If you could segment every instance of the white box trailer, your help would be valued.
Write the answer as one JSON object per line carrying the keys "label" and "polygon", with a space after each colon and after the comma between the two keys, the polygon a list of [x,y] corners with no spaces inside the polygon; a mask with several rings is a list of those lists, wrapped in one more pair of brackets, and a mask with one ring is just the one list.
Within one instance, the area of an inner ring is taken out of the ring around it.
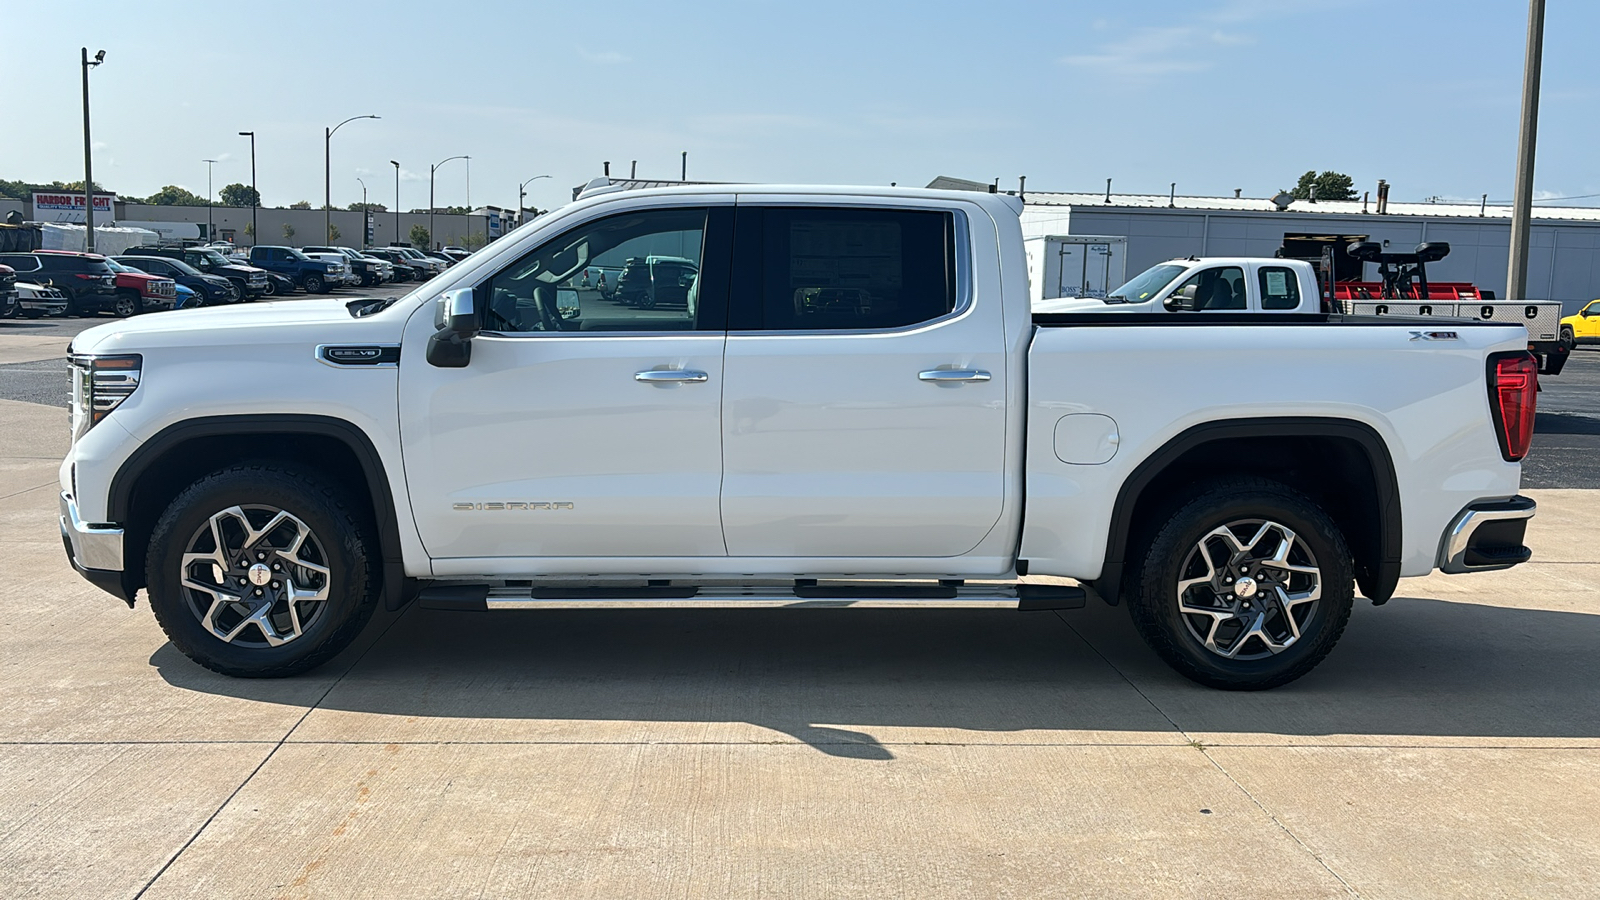
{"label": "white box trailer", "polygon": [[1061,235],[1026,238],[1024,244],[1027,258],[1031,300],[1084,297],[1101,299],[1125,282],[1127,238],[1122,236]]}

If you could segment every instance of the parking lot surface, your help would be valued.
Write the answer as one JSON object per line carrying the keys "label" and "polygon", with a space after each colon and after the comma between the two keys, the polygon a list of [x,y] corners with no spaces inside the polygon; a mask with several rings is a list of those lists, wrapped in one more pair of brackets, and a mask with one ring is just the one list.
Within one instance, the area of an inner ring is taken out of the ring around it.
{"label": "parking lot surface", "polygon": [[[1360,601],[1340,646],[1316,672],[1287,687],[1258,695],[1207,691],[1179,678],[1140,644],[1123,610],[1099,606],[1059,614],[988,610],[624,610],[452,613],[413,608],[377,617],[357,645],[316,673],[278,681],[229,680],[196,667],[168,644],[143,603],[131,611],[70,571],[56,529],[56,468],[66,443],[61,380],[36,402],[0,398],[0,881],[3,897],[1112,897],[1591,897],[1600,883],[1600,523],[1600,490],[1534,488],[1533,562],[1506,573],[1410,579],[1384,608]],[[16,339],[0,324],[0,388],[11,398],[24,368],[57,357],[70,333]],[[1600,422],[1580,379],[1600,373],[1600,352],[1586,351],[1569,368],[1575,388],[1542,396]]]}

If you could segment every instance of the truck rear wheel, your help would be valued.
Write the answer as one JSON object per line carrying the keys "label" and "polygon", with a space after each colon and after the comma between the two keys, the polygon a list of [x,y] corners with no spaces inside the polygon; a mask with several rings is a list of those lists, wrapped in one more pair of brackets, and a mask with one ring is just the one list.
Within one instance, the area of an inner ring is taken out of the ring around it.
{"label": "truck rear wheel", "polygon": [[368,550],[377,546],[365,515],[351,497],[314,474],[266,463],[233,466],[209,475],[180,493],[153,529],[146,573],[151,609],[173,645],[197,663],[218,673],[239,677],[283,677],[314,669],[350,644],[372,614],[378,594],[377,571]]}
{"label": "truck rear wheel", "polygon": [[1262,690],[1285,684],[1309,672],[1331,651],[1348,622],[1354,597],[1352,556],[1335,522],[1312,500],[1280,483],[1258,478],[1230,478],[1205,484],[1165,520],[1131,574],[1129,606],[1135,625],[1148,645],[1179,673],[1203,685],[1230,690]]}

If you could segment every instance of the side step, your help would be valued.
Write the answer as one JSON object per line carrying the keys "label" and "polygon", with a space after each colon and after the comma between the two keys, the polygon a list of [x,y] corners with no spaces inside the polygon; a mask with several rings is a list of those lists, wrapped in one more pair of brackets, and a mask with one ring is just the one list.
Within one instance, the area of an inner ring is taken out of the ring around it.
{"label": "side step", "polygon": [[801,580],[792,587],[652,584],[648,586],[549,586],[470,584],[437,584],[423,588],[418,597],[420,606],[430,609],[473,611],[560,608],[914,608],[1013,608],[1025,611],[1077,609],[1085,606],[1089,590],[1078,586],[1027,584],[966,585],[913,583],[823,584]]}

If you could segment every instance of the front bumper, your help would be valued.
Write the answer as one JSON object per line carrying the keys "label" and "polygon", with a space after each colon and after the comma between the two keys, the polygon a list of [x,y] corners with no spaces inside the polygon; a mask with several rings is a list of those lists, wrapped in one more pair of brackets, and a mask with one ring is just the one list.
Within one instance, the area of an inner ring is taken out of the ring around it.
{"label": "front bumper", "polygon": [[68,304],[66,298],[37,299],[23,298],[18,301],[19,310],[34,311],[49,315],[55,315],[66,311]]}
{"label": "front bumper", "polygon": [[60,527],[64,548],[74,569],[92,583],[131,605],[134,601],[124,581],[124,529],[113,525],[85,523],[80,517],[75,501],[69,493],[62,492],[60,496]]}
{"label": "front bumper", "polygon": [[1445,573],[1454,574],[1505,569],[1529,561],[1533,552],[1523,544],[1527,522],[1536,513],[1536,503],[1530,497],[1518,496],[1507,499],[1476,501],[1458,513],[1444,533],[1439,551],[1438,568]]}

